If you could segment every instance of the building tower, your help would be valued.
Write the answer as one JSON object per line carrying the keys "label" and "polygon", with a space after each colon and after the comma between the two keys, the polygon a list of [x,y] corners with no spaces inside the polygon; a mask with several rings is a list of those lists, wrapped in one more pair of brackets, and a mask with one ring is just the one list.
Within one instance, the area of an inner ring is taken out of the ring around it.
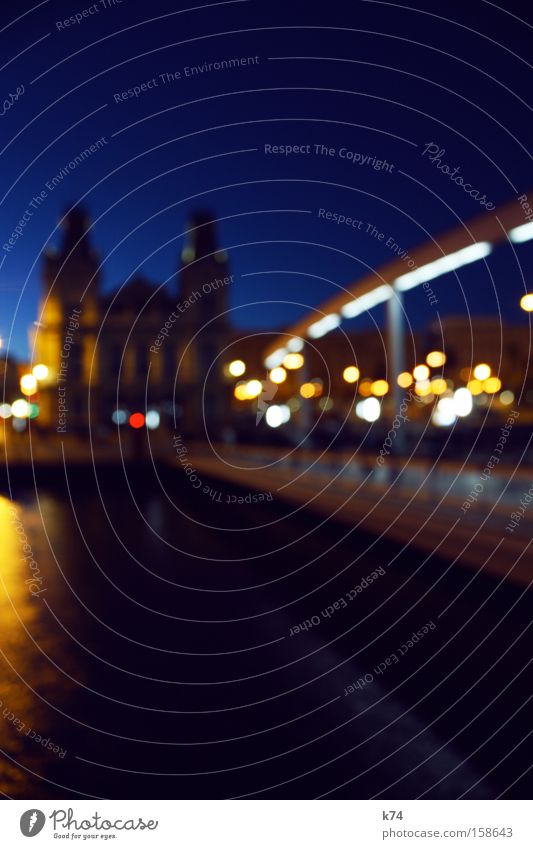
{"label": "building tower", "polygon": [[[42,294],[35,338],[35,361],[48,365],[49,375],[40,388],[39,397],[42,424],[66,433],[69,427],[78,428],[88,426],[89,385],[92,392],[98,385],[99,370],[96,355],[96,339],[99,323],[99,289],[100,279],[98,254],[91,246],[89,234],[90,220],[84,209],[75,207],[65,214],[62,224],[62,242],[59,252],[47,247],[44,257]],[[94,412],[97,398],[91,395],[91,407]]]}
{"label": "building tower", "polygon": [[218,248],[214,215],[208,211],[199,211],[191,217],[186,240],[181,256],[181,265],[178,282],[178,294],[181,354],[177,378],[179,393],[178,402],[182,409],[182,425],[184,432],[203,439],[206,429],[211,439],[220,433],[229,416],[228,392],[224,388],[224,349],[230,341],[230,327],[228,311],[229,290],[234,278],[229,274],[228,253]]}

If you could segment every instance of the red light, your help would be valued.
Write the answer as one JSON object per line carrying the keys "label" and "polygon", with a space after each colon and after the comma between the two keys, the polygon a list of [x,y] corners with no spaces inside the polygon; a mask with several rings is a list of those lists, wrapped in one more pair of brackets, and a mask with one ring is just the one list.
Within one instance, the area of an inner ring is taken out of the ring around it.
{"label": "red light", "polygon": [[137,429],[142,428],[145,423],[145,418],[143,414],[138,412],[132,414],[129,419],[129,423],[132,428]]}

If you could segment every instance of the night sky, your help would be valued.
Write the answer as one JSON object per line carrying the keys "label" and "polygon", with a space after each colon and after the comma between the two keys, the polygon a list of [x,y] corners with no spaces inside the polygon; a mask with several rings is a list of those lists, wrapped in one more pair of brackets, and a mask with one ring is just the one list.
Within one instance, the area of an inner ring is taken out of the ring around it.
{"label": "night sky", "polygon": [[[417,8],[382,2],[273,3],[256,0],[194,5],[163,0],[107,0],[47,1],[33,6],[29,3],[2,4],[2,113],[0,122],[2,159],[2,246],[29,210],[22,234],[9,251],[2,247],[0,333],[14,354],[27,357],[27,330],[36,317],[42,248],[59,243],[58,220],[71,204],[84,203],[94,220],[93,243],[101,252],[105,290],[138,273],[173,287],[188,214],[198,207],[213,210],[237,280],[231,291],[232,322],[242,328],[281,328],[349,282],[393,257],[388,247],[365,231],[369,222],[407,251],[485,210],[478,199],[470,197],[422,153],[429,142],[444,150],[442,161],[456,168],[487,203],[499,204],[527,192],[533,205],[528,69],[532,36],[527,3],[507,2],[504,10],[489,2],[419,2]],[[508,321],[528,321],[517,305],[525,286],[531,290],[532,242],[517,247],[518,265],[509,246],[498,247],[486,264],[480,263],[436,282],[440,313],[503,314]],[[406,296],[411,322],[419,326],[435,320],[435,309],[418,289]],[[318,218],[320,207],[365,221],[360,231]],[[310,153],[265,154],[265,145],[309,145]],[[67,167],[74,157],[102,138],[101,147],[73,170]],[[239,67],[208,70],[208,64],[236,58],[250,60]],[[357,154],[363,165],[338,156],[342,147]],[[335,148],[333,156],[314,153],[314,144]],[[45,185],[66,168],[62,182],[51,190]],[[146,90],[131,98],[122,94],[144,83]],[[187,76],[186,67],[204,66],[204,72]],[[370,319],[358,318],[353,327],[366,327]],[[61,23],[80,12],[81,22]],[[393,167],[373,168],[372,159]],[[42,202],[31,207],[32,198],[40,194]]]}

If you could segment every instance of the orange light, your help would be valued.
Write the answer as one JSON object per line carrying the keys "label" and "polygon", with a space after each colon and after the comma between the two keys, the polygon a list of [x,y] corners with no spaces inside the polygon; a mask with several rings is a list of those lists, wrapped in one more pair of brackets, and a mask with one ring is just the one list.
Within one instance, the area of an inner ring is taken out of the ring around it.
{"label": "orange light", "polygon": [[389,383],[385,380],[381,379],[374,381],[371,385],[371,390],[373,395],[380,397],[385,395],[389,390]]}
{"label": "orange light", "polygon": [[398,385],[402,388],[408,388],[413,383],[413,379],[412,375],[408,372],[403,372],[398,376],[397,381]]}
{"label": "orange light", "polygon": [[471,393],[474,396],[480,395],[483,390],[483,385],[481,381],[477,379],[472,379],[467,382],[467,388]]}
{"label": "orange light", "polygon": [[486,379],[483,383],[483,390],[489,394],[493,394],[500,391],[502,385],[501,380],[497,377],[493,376]]}
{"label": "orange light", "polygon": [[304,383],[300,388],[300,393],[302,397],[308,399],[314,397],[315,393],[315,386],[311,383]]}
{"label": "orange light", "polygon": [[372,383],[369,379],[365,379],[359,383],[358,392],[364,397],[369,397],[372,393]]}
{"label": "orange light", "polygon": [[129,419],[129,423],[131,427],[135,429],[139,429],[143,427],[145,423],[145,417],[142,413],[136,412],[131,415]]}
{"label": "orange light", "polygon": [[430,388],[432,393],[436,395],[440,395],[447,391],[447,384],[445,379],[441,378],[434,378],[430,383]]}

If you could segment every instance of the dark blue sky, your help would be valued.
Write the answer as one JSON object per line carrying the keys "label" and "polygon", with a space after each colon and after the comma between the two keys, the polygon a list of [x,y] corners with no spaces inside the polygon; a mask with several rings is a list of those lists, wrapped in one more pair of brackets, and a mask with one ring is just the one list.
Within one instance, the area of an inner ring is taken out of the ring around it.
{"label": "dark blue sky", "polygon": [[[367,233],[318,219],[317,210],[324,208],[371,223],[406,250],[482,212],[483,208],[421,154],[429,141],[445,149],[444,162],[460,169],[466,179],[495,205],[533,188],[533,175],[528,147],[531,137],[530,91],[531,26],[524,21],[529,3],[507,3],[505,12],[486,2],[431,2],[412,7],[380,2],[270,3],[258,0],[195,6],[170,0],[47,2],[15,21],[31,4],[2,6],[2,100],[25,89],[0,118],[2,158],[2,245],[28,209],[33,212],[11,250],[0,252],[0,335],[12,338],[12,351],[26,355],[27,329],[36,316],[42,245],[59,240],[55,225],[66,207],[82,200],[95,220],[93,241],[102,253],[104,288],[112,288],[138,269],[157,282],[174,280],[187,215],[196,207],[209,207],[220,220],[220,243],[229,249],[237,281],[231,292],[235,324],[246,327],[280,327],[301,315],[305,308],[285,304],[244,307],[248,302],[279,299],[315,306],[341,285],[391,258],[390,248]],[[486,267],[479,264],[460,273],[465,295],[455,277],[442,278],[436,285],[440,312],[502,313],[511,321],[527,320],[516,305],[526,282],[530,289],[533,254],[531,243],[518,247],[519,267],[508,247],[497,248]],[[75,156],[103,136],[105,144],[50,191],[46,186]],[[435,312],[421,291],[408,294],[408,309],[415,325],[434,320]],[[255,63],[186,77],[184,68],[240,57],[260,57]],[[341,148],[393,165],[391,171],[353,163],[337,155]],[[265,156],[264,145],[311,145],[311,154]],[[141,95],[116,102],[120,93],[155,80]],[[335,156],[314,155],[314,143],[335,148]],[[86,10],[81,22],[59,27],[57,23]],[[334,282],[298,275],[268,274],[274,270],[299,271]],[[32,197],[44,191],[43,203],[32,209]],[[163,82],[161,75],[178,72],[182,78]]]}

